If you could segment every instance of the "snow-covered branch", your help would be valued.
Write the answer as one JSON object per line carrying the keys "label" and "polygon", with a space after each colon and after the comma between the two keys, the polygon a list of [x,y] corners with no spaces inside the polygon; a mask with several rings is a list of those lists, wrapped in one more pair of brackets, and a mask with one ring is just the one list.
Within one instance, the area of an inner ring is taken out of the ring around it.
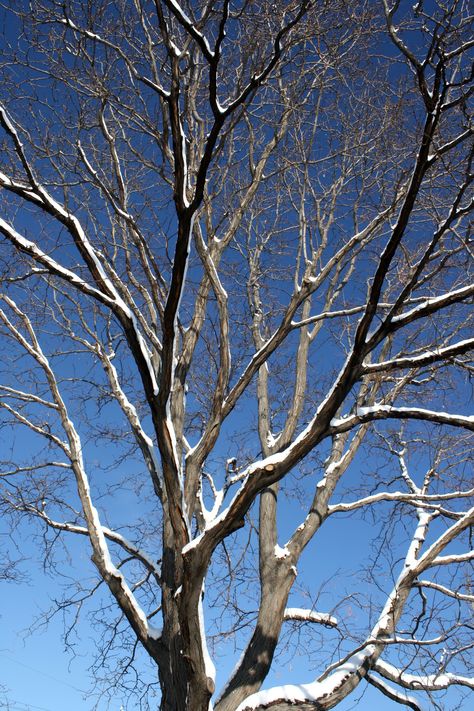
{"label": "snow-covered branch", "polygon": [[443,348],[436,348],[432,350],[428,350],[424,353],[417,355],[398,358],[382,362],[363,364],[363,373],[369,373],[394,370],[392,369],[416,368],[440,361],[448,361],[455,356],[468,352],[474,348],[474,339],[467,339]]}
{"label": "snow-covered branch", "polygon": [[[48,273],[52,274],[69,283],[83,293],[94,298],[108,306],[112,306],[114,302],[107,294],[86,282],[72,271],[59,263],[38,247],[37,244],[25,238],[4,220],[0,217],[0,231],[19,251],[24,253],[31,257],[34,261],[42,266]],[[43,273],[44,269],[36,271]]]}
{"label": "snow-covered branch", "polygon": [[466,594],[449,588],[433,581],[425,580],[419,580],[414,584],[418,587],[423,587],[435,590],[447,596],[455,599],[464,601],[474,603],[474,594]]}
{"label": "snow-covered branch", "polygon": [[415,698],[404,691],[394,688],[388,684],[385,680],[378,677],[371,672],[366,675],[366,680],[375,688],[383,693],[388,698],[397,703],[407,706],[415,711],[424,711],[424,706]]}
{"label": "snow-covered branch", "polygon": [[330,627],[337,627],[338,623],[337,618],[327,613],[321,613],[309,609],[295,608],[286,608],[284,612],[284,621],[294,621],[315,623],[324,625]]}
{"label": "snow-covered branch", "polygon": [[[344,512],[357,509],[366,506],[385,501],[392,501],[408,503],[421,508],[427,508],[435,511],[441,509],[437,502],[442,501],[449,501],[455,499],[472,497],[474,494],[474,489],[469,490],[452,492],[441,494],[422,494],[418,492],[412,493],[408,493],[399,491],[391,492],[379,492],[352,502],[340,502],[329,506],[329,513],[333,513]],[[461,516],[464,514],[460,513],[456,516]]]}
{"label": "snow-covered branch", "polygon": [[444,672],[438,674],[424,675],[417,675],[411,674],[402,669],[398,669],[384,660],[380,659],[374,664],[373,669],[383,677],[407,689],[415,691],[417,690],[432,691],[445,689],[452,685],[459,685],[474,689],[474,677],[470,678],[455,674]]}
{"label": "snow-covered branch", "polygon": [[176,0],[163,0],[163,2],[180,24],[198,44],[204,56],[209,63],[212,63],[215,57],[214,52],[211,48],[207,39],[199,30],[180,5]]}
{"label": "snow-covered branch", "polygon": [[437,424],[463,428],[474,431],[474,416],[457,415],[445,412],[440,412],[421,408],[411,407],[398,407],[380,404],[377,404],[371,407],[357,407],[356,414],[338,418],[334,418],[331,422],[331,431],[334,433],[344,432],[359,424],[374,421],[388,419],[408,419],[423,420]]}

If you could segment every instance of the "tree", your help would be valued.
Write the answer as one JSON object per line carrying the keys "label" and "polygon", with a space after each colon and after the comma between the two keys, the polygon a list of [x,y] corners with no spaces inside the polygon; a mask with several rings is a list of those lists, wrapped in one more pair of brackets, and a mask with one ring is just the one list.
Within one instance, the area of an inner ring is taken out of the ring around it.
{"label": "tree", "polygon": [[[89,546],[98,578],[90,589],[82,583],[58,606],[77,610],[95,595],[109,610],[100,662],[112,648],[124,656],[113,683],[124,683],[140,648],[158,672],[162,710],[229,711],[252,709],[331,709],[367,682],[399,704],[421,709],[419,691],[436,701],[447,687],[474,688],[465,666],[473,645],[470,529],[474,522],[468,448],[474,420],[467,412],[472,345],[470,212],[472,208],[472,21],[467,2],[316,2],[124,0],[7,2],[3,20],[9,23],[3,52],[1,193],[2,283],[0,318],[4,357],[1,386],[2,428],[12,437],[1,475],[2,508],[14,523],[36,522],[52,566],[59,565],[61,547],[80,539]],[[337,523],[348,538],[368,519],[372,536],[355,562],[360,582],[350,575],[325,594],[317,573],[304,573],[325,529]],[[309,657],[310,683],[260,689],[270,672],[279,640],[282,655],[292,645]],[[241,647],[242,655],[221,693],[215,693],[214,666],[207,644],[211,636]],[[145,681],[135,680],[137,693],[144,695]],[[318,594],[330,609],[316,609]]]}

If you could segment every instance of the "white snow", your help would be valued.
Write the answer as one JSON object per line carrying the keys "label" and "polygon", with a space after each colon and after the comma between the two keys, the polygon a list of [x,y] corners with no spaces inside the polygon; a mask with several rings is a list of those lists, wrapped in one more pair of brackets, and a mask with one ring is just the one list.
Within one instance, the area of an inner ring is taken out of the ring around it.
{"label": "white snow", "polygon": [[474,549],[468,552],[463,554],[454,554],[443,556],[436,557],[433,561],[433,566],[447,565],[453,563],[457,563],[469,561],[474,559]]}
{"label": "white snow", "polygon": [[268,432],[266,438],[267,445],[270,449],[271,448],[275,447],[278,442],[280,438],[282,433],[280,433],[275,437],[272,432]]}
{"label": "white snow", "polygon": [[244,647],[239,656],[235,664],[231,673],[227,678],[227,681],[225,685],[222,689],[219,694],[218,701],[223,697],[233,678],[240,667],[243,660],[247,651],[245,647]]}
{"label": "white snow", "polygon": [[287,455],[288,450],[268,456],[264,459],[257,462],[249,466],[247,471],[248,475],[252,474],[257,470],[266,469],[268,472],[275,468],[279,464],[284,461]]}
{"label": "white snow", "polygon": [[186,554],[197,546],[203,537],[204,536],[204,532],[203,532],[197,536],[186,544],[182,549],[182,555],[186,555]]}
{"label": "white snow", "polygon": [[189,17],[178,3],[174,0],[169,0],[169,3],[172,7],[176,15],[187,28],[188,30],[192,30],[195,36],[199,37],[204,44],[206,48],[206,50],[210,57],[214,57],[214,53],[211,49],[208,42],[207,38],[198,30]]}
{"label": "white snow", "polygon": [[277,559],[283,559],[289,556],[290,555],[290,551],[286,548],[286,546],[282,548],[277,543],[274,548],[274,554]]}
{"label": "white snow", "polygon": [[18,137],[18,136],[17,132],[3,106],[0,105],[0,112],[1,116],[6,128],[10,133],[16,137]]}
{"label": "white snow", "polygon": [[276,687],[253,694],[239,705],[236,711],[249,711],[279,701],[284,701],[293,703],[309,701],[318,701],[334,692],[339,686],[362,666],[365,660],[373,652],[372,648],[368,648],[355,654],[322,681],[316,681],[306,684],[296,685],[292,684]]}
{"label": "white snow", "polygon": [[343,462],[343,458],[340,459],[332,462],[326,467],[326,475],[329,476],[333,474],[341,465]]}
{"label": "white snow", "polygon": [[179,58],[182,56],[182,50],[180,50],[178,46],[170,39],[169,40],[169,44],[175,56]]}
{"label": "white snow", "polygon": [[43,202],[33,191],[29,185],[26,185],[17,181],[12,181],[7,175],[0,171],[0,183],[7,187],[14,188],[22,191],[26,194],[28,194],[28,199],[40,204]]}
{"label": "white snow", "polygon": [[20,235],[14,228],[0,217],[0,227],[4,232],[8,233],[10,239],[21,249],[25,249],[36,259],[48,269],[73,284],[75,284],[85,292],[93,296],[95,296],[112,305],[113,301],[106,294],[100,291],[83,280],[74,273],[57,262],[44,252],[34,243]]}
{"label": "white snow", "polygon": [[111,384],[118,399],[133,428],[137,431],[150,450],[154,447],[152,439],[147,435],[143,429],[135,407],[129,400],[121,387],[117,371],[111,360],[111,356],[107,356],[107,366],[110,370],[110,374],[112,382]]}
{"label": "white snow", "polygon": [[133,615],[143,634],[148,635],[149,627],[147,617],[127,584],[123,575],[112,562],[109,549],[97,509],[92,504],[89,482],[84,466],[82,452],[82,446],[80,438],[71,420],[66,419],[64,423],[70,442],[72,456],[71,461],[75,461],[74,469],[77,481],[78,492],[87,522],[87,526],[91,542],[100,572],[104,577],[106,581],[109,576],[120,582],[122,592]]}
{"label": "white snow", "polygon": [[183,21],[189,25],[192,25],[191,19],[189,17],[181,7],[175,0],[169,0],[169,4],[173,7],[176,13]]}
{"label": "white snow", "polygon": [[[392,687],[386,683],[383,678],[376,677],[376,685],[384,689],[388,697],[403,705],[415,705],[421,711],[425,711],[426,707],[417,699],[406,692]],[[371,676],[372,680],[374,678],[372,674]]]}
{"label": "white snow", "polygon": [[[88,238],[80,222],[76,216],[67,210],[46,191],[43,186],[37,184],[35,188],[40,200],[46,203],[73,228],[74,238],[78,240],[92,262],[106,288],[105,296],[111,295],[111,300],[132,323],[137,335],[138,340],[145,359],[147,358],[146,347],[144,347],[144,342],[139,330],[136,318],[122,298],[114,285],[108,276],[97,253]],[[153,378],[153,369],[148,362],[151,377]],[[60,270],[64,273],[68,271],[58,265]],[[35,244],[34,246],[38,252],[39,251]]]}
{"label": "white snow", "polygon": [[456,426],[465,426],[472,430],[474,423],[474,415],[467,416],[439,411],[434,411],[422,408],[414,407],[396,407],[377,403],[370,407],[358,407],[355,415],[351,415],[332,419],[330,425],[335,428],[346,426],[347,429],[356,424],[359,418],[369,417],[373,415],[375,419],[384,419],[384,416],[395,418],[399,417],[402,418],[425,419],[440,424],[446,424]]}
{"label": "white snow", "polygon": [[412,309],[401,314],[393,318],[392,323],[399,323],[416,316],[418,312],[421,312],[429,306],[442,306],[444,302],[448,302],[452,299],[460,300],[461,299],[468,296],[474,292],[474,286],[472,284],[436,297],[428,298],[423,302]]}
{"label": "white snow", "polygon": [[366,407],[358,406],[356,409],[356,414],[361,417],[379,412],[390,412],[392,408],[389,406],[378,403],[370,407]]}
{"label": "white snow", "polygon": [[332,626],[337,626],[338,623],[337,618],[327,613],[320,613],[309,609],[297,608],[286,608],[284,612],[284,620],[290,620],[305,621],[319,623]]}
{"label": "white snow", "polygon": [[208,651],[204,621],[202,601],[202,596],[201,596],[198,607],[198,613],[202,648],[204,659],[206,676],[211,679],[215,682],[216,676],[216,669]]}
{"label": "white snow", "polygon": [[221,489],[214,492],[215,497],[212,509],[208,510],[202,500],[201,503],[202,514],[205,520],[206,528],[215,520],[218,511],[221,505],[224,498],[224,491],[225,490]]}
{"label": "white snow", "polygon": [[327,483],[327,477],[325,476],[317,482],[316,489],[324,489]]}
{"label": "white snow", "polygon": [[118,543],[123,545],[124,548],[130,552],[134,552],[139,557],[153,570],[160,576],[160,567],[155,560],[153,560],[150,556],[137,546],[124,537],[123,535],[107,527],[102,526],[102,530],[104,534],[114,540]]}
{"label": "white snow", "polygon": [[416,564],[418,555],[420,548],[426,537],[427,532],[427,528],[432,518],[432,514],[422,509],[417,509],[419,521],[405,559],[405,567],[411,567]]}
{"label": "white snow", "polygon": [[[189,207],[189,202],[187,197],[188,177],[188,171],[186,149],[186,138],[181,122],[180,123],[179,128],[181,136],[181,150],[183,165],[183,176],[182,193],[182,197],[183,203],[186,208]],[[192,228],[194,219],[194,214],[192,220],[190,227],[190,232],[192,232]],[[185,274],[183,277],[183,286],[185,281]],[[187,255],[189,257],[189,250]],[[186,266],[187,269],[187,263]]]}
{"label": "white snow", "polygon": [[397,681],[415,690],[416,688],[429,690],[444,689],[453,684],[459,684],[467,686],[474,689],[474,677],[465,677],[451,673],[445,673],[426,675],[416,675],[410,674],[403,670],[397,668],[391,664],[379,658],[374,667],[376,671],[388,679],[396,683]]}

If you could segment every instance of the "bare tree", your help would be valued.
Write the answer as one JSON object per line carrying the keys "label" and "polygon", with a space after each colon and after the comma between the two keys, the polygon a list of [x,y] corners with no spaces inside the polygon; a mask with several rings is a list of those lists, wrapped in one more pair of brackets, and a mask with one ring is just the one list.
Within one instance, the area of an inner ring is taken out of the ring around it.
{"label": "bare tree", "polygon": [[[1,507],[14,523],[37,522],[49,560],[78,538],[90,547],[98,578],[89,588],[83,580],[58,607],[71,609],[73,626],[83,605],[98,597],[105,625],[98,665],[112,649],[123,654],[112,683],[125,685],[140,648],[159,675],[159,708],[168,711],[271,709],[330,709],[368,683],[399,704],[420,709],[420,691],[435,701],[449,688],[474,689],[467,666],[472,646],[472,477],[469,445],[474,419],[467,411],[472,347],[470,212],[472,208],[472,20],[467,1],[401,3],[197,0],[37,0],[7,3],[2,18],[7,24],[1,63],[1,335],[4,355],[0,393],[3,431],[12,434],[1,458]],[[338,523],[349,541],[366,519],[372,536],[325,594],[319,531]],[[285,653],[305,655],[310,681],[261,689],[273,667],[285,668]],[[221,691],[216,693],[213,658],[240,646],[241,658]],[[148,680],[134,679],[135,689],[146,706]]]}

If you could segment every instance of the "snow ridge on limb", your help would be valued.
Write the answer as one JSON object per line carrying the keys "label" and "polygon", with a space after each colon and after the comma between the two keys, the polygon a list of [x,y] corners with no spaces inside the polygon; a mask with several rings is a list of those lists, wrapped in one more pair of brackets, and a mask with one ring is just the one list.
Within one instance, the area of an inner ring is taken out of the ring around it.
{"label": "snow ridge on limb", "polygon": [[[161,571],[159,563],[154,560],[151,556],[130,541],[120,533],[105,526],[101,526],[105,538],[118,545],[138,560],[155,576],[159,579]],[[66,532],[74,533],[85,536],[89,536],[89,531],[86,527],[67,522],[61,522],[50,518],[45,511],[40,511],[36,508],[31,507],[30,512],[42,519],[49,527]]]}
{"label": "snow ridge on limb", "polygon": [[291,30],[295,27],[314,4],[314,0],[302,0],[299,10],[295,13],[294,17],[285,24],[278,32],[273,42],[273,51],[267,63],[258,74],[254,74],[247,85],[241,91],[238,97],[231,101],[222,109],[222,116],[228,116],[239,106],[246,101],[251,94],[256,89],[266,80],[278,63],[284,51],[283,40],[290,34]]}
{"label": "snow ridge on limb", "polygon": [[309,609],[295,608],[285,608],[284,615],[284,620],[287,621],[295,620],[293,621],[310,622],[320,624],[330,627],[338,627],[338,622],[337,618],[327,613],[321,613]]}
{"label": "snow ridge on limb", "polygon": [[419,675],[411,674],[381,659],[374,663],[373,669],[386,679],[412,691],[420,690],[429,691],[433,691],[446,689],[452,685],[461,685],[474,690],[474,677],[467,677],[451,673],[443,672],[427,675]]}
{"label": "snow ridge on limb", "polygon": [[448,588],[445,586],[435,582],[428,580],[417,580],[414,586],[422,588],[424,587],[432,589],[442,593],[447,596],[455,599],[460,600],[466,601],[474,604],[474,594],[467,594]]}
{"label": "snow ridge on limb", "polygon": [[[176,364],[176,320],[184,286],[194,220],[203,200],[205,183],[215,147],[225,120],[249,99],[254,91],[270,74],[279,62],[283,52],[282,41],[298,23],[311,5],[310,0],[304,0],[292,19],[282,27],[275,38],[272,53],[266,65],[257,76],[253,76],[247,86],[242,89],[238,97],[229,103],[223,111],[214,112],[214,124],[209,132],[196,174],[192,198],[188,199],[187,192],[192,190],[188,182],[185,137],[179,111],[179,83],[175,86],[169,98],[173,139],[173,148],[176,166],[175,177],[175,201],[178,218],[178,234],[174,257],[171,282],[165,307],[163,322],[163,344],[162,367],[159,398],[161,409],[167,412],[166,427],[160,426],[160,448],[174,475],[168,476],[164,465],[165,480],[169,480],[169,487],[173,501],[173,509],[177,511],[182,508],[172,482],[181,468],[176,453],[174,430],[170,413],[170,397]],[[201,34],[197,37],[195,27],[178,3],[172,0],[166,5],[191,36],[198,41],[202,49],[207,52],[208,43]],[[222,42],[227,4],[224,9],[219,36]],[[185,547],[189,540],[189,534],[183,530],[179,535]],[[182,526],[178,519],[187,517],[182,513],[173,524],[177,533]],[[208,53],[207,59],[211,62],[218,61],[220,54]],[[176,60],[173,60],[174,71],[178,72]]]}
{"label": "snow ridge on limb", "polygon": [[[252,490],[259,485],[258,480],[273,482],[281,478],[292,465],[301,458],[300,450],[307,447],[311,436],[315,433],[320,411],[324,407],[324,402],[313,419],[294,441],[283,451],[269,456],[249,466],[242,474],[242,482],[241,487],[224,511],[219,513],[213,521],[208,523],[204,531],[186,546],[182,553],[185,553],[199,545],[204,538],[212,533],[213,539],[217,529],[224,528],[227,522],[232,519],[247,497],[252,495]],[[376,405],[371,407],[358,407],[355,415],[331,419],[328,431],[321,430],[320,436],[328,436],[346,432],[356,426],[370,421],[393,418],[400,419],[418,419],[463,428],[474,431],[474,416],[453,415],[449,413],[437,412],[420,408],[396,407],[385,405]]]}
{"label": "snow ridge on limb", "polygon": [[332,419],[330,424],[331,432],[335,434],[346,431],[361,423],[378,420],[389,419],[411,419],[424,420],[438,424],[460,427],[474,431],[474,415],[467,416],[435,411],[422,408],[412,407],[398,407],[381,404],[377,404],[370,407],[358,407],[355,414],[344,417],[337,417]]}
{"label": "snow ridge on limb", "polygon": [[138,72],[134,64],[120,47],[106,38],[85,28],[79,26],[68,17],[63,17],[57,21],[69,28],[74,32],[111,49],[123,60],[131,74],[134,78],[153,90],[164,99],[169,98],[169,92],[163,88],[160,84],[143,75]]}
{"label": "snow ridge on limb", "polygon": [[112,306],[114,302],[107,294],[86,282],[71,270],[63,266],[39,248],[37,244],[29,240],[24,237],[2,218],[0,218],[0,232],[16,247],[24,253],[32,257],[36,262],[40,264],[50,273],[64,280],[85,294],[91,296],[101,302],[108,306]]}
{"label": "snow ridge on limb", "polygon": [[474,293],[474,284],[470,284],[466,286],[459,288],[438,296],[428,298],[422,303],[417,305],[408,311],[404,312],[397,316],[394,316],[391,323],[398,328],[402,326],[407,325],[418,319],[429,315],[442,308],[461,301],[469,299]]}
{"label": "snow ridge on limb", "polygon": [[[117,371],[110,357],[100,343],[97,343],[94,350],[98,353],[109,380],[110,385],[115,396],[132,429],[136,440],[143,454],[145,460],[148,466],[156,494],[161,500],[162,494],[162,474],[157,451],[154,443],[150,436],[146,433],[141,422],[135,407],[130,401],[123,389],[121,385]],[[153,367],[150,362],[149,368]]]}
{"label": "snow ridge on limb", "polygon": [[176,0],[164,0],[164,3],[169,10],[183,27],[193,38],[196,41],[208,62],[212,62],[215,57],[215,53],[211,48],[207,39],[197,28],[196,26]]}
{"label": "snow ridge on limb", "polygon": [[425,705],[412,696],[403,691],[394,688],[388,684],[385,680],[378,677],[371,672],[366,674],[366,680],[379,691],[392,700],[400,704],[408,707],[416,711],[427,711]]}
{"label": "snow ridge on limb", "polygon": [[363,364],[362,368],[364,373],[370,373],[395,369],[414,368],[429,364],[468,352],[474,348],[474,338],[463,340],[446,347],[438,348],[428,349],[423,353],[415,355],[402,357],[380,362]]}
{"label": "snow ridge on limb", "polygon": [[331,708],[322,704],[337,692],[338,688],[355,673],[359,671],[366,663],[371,653],[372,649],[366,649],[355,654],[337,668],[339,669],[322,681],[316,681],[305,684],[289,684],[258,692],[249,697],[239,705],[236,711],[253,711],[261,707],[268,708],[279,703],[285,702],[289,704],[305,703],[314,703],[317,708]]}
{"label": "snow ridge on limb", "polygon": [[[341,502],[329,505],[328,510],[329,515],[341,512],[346,512],[381,502],[388,501],[404,502],[419,508],[424,508],[433,512],[438,511],[445,513],[441,506],[438,502],[448,501],[460,498],[468,498],[474,496],[474,489],[464,491],[459,491],[447,494],[431,495],[398,491],[392,491],[381,492],[350,502]],[[465,515],[461,512],[449,512],[452,517],[459,518]]]}

